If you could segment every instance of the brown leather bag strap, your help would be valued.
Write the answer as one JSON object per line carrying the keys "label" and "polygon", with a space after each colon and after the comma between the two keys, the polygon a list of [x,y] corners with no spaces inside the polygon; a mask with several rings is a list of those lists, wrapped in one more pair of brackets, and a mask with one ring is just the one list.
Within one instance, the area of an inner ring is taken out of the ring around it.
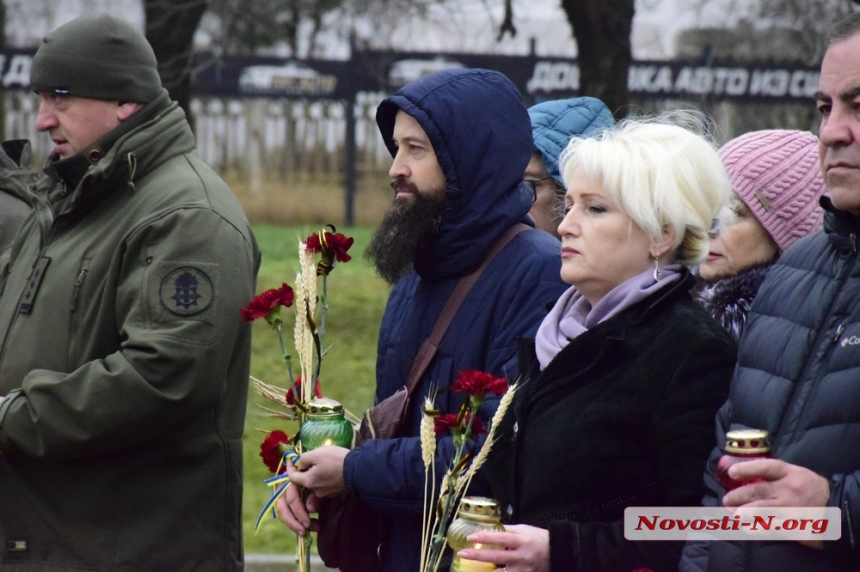
{"label": "brown leather bag strap", "polygon": [[519,233],[532,227],[522,223],[518,223],[513,226],[495,242],[482,263],[476,270],[460,279],[449,297],[438,318],[430,335],[422,344],[413,363],[406,383],[407,391],[407,405],[420,379],[434,358],[443,337],[462,303],[471,289],[485,269],[500,251]]}

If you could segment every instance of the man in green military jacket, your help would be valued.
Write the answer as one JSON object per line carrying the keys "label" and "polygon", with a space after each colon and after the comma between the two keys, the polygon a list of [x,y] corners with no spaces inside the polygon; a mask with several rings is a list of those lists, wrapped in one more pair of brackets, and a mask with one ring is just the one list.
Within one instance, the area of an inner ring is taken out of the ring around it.
{"label": "man in green military jacket", "polygon": [[243,563],[241,528],[242,455],[241,440],[246,406],[251,334],[238,311],[253,296],[260,254],[245,216],[230,189],[194,152],[195,140],[183,112],[161,86],[152,49],[138,29],[118,18],[100,14],[75,19],[47,35],[33,59],[30,84],[41,100],[35,128],[48,134],[55,146],[46,169],[48,183],[34,189],[35,211],[23,224],[9,261],[0,268],[0,563],[0,569],[55,570],[241,570]]}

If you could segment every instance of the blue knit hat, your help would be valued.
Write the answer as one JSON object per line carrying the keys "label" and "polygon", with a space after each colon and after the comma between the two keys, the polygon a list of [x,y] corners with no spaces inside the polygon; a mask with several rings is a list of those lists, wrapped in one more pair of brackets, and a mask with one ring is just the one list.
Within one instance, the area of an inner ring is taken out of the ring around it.
{"label": "blue knit hat", "polygon": [[559,184],[564,185],[559,169],[559,157],[573,137],[586,137],[615,125],[614,119],[608,108],[601,100],[590,97],[578,97],[569,99],[548,101],[534,105],[528,109],[531,122],[535,151],[540,154],[543,163],[547,171]]}

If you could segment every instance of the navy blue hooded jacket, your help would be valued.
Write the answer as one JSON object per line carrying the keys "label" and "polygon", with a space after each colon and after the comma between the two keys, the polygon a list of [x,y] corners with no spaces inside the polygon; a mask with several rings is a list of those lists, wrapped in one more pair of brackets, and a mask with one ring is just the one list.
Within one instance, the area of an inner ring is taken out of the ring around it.
{"label": "navy blue hooded jacket", "polygon": [[[435,73],[408,85],[381,103],[377,111],[378,127],[393,156],[397,152],[392,140],[395,115],[400,109],[416,119],[428,136],[447,182],[446,206],[437,239],[415,259],[415,268],[393,287],[383,319],[378,346],[376,400],[383,400],[405,385],[407,375],[420,345],[429,334],[458,279],[477,268],[496,240],[516,223],[526,222],[533,192],[521,181],[532,150],[531,125],[517,89],[504,75],[493,71],[458,69]],[[517,235],[492,261],[464,301],[440,345],[438,353],[422,379],[408,417],[407,437],[389,440],[373,440],[350,452],[345,459],[344,476],[347,488],[391,520],[385,570],[419,570],[421,518],[425,479],[419,437],[420,409],[432,384],[440,391],[435,404],[447,412],[457,412],[461,396],[446,391],[461,370],[476,369],[516,381],[516,338],[533,337],[548,308],[567,287],[560,279],[560,244],[552,235],[531,228]],[[454,453],[450,439],[441,439],[437,451],[437,472],[440,477]],[[487,403],[485,422],[497,402]]]}

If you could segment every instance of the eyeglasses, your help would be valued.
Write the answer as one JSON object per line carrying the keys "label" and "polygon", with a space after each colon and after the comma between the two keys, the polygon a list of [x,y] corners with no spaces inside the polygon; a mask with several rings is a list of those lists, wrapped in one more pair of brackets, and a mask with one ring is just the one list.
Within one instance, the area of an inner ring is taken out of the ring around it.
{"label": "eyeglasses", "polygon": [[565,191],[564,187],[557,182],[552,176],[548,176],[538,179],[524,179],[523,182],[531,188],[533,193],[533,202],[536,202],[537,198],[537,187],[547,181],[551,181],[554,194],[558,196],[563,196]]}
{"label": "eyeglasses", "polygon": [[721,222],[719,218],[712,218],[709,233],[709,238],[715,238],[719,233],[719,228]]}

